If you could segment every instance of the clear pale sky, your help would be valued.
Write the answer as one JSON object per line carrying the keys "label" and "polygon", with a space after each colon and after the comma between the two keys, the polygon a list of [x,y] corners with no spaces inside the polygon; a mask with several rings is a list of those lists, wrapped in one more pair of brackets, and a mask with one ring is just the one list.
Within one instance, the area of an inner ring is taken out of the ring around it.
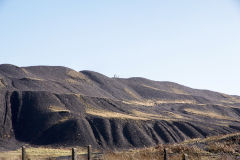
{"label": "clear pale sky", "polygon": [[240,0],[234,0],[117,0],[32,0],[0,0],[0,63],[8,63],[20,66],[43,65],[57,65],[69,67],[78,71],[83,70],[92,70],[106,75],[111,77],[115,74],[122,78],[133,77],[143,77],[154,80],[175,82],[195,88],[206,89],[232,94],[240,95]]}

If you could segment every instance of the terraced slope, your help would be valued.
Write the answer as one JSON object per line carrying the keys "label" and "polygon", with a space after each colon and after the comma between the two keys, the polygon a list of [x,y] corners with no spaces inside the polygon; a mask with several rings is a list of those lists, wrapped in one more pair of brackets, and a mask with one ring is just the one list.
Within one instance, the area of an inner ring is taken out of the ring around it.
{"label": "terraced slope", "polygon": [[220,93],[204,90],[197,90],[174,83],[153,81],[142,78],[131,78],[127,79],[115,78],[110,78],[98,73],[90,71],[85,71],[77,72],[71,69],[64,67],[34,66],[32,67],[19,67],[5,64],[0,66],[0,145],[2,148],[10,145],[10,148],[22,142],[39,145],[77,145],[82,146],[90,144],[95,147],[104,148],[123,148],[151,146],[161,143],[171,143],[180,142],[186,139],[222,134],[232,133],[240,130],[240,98],[237,96],[232,96]]}

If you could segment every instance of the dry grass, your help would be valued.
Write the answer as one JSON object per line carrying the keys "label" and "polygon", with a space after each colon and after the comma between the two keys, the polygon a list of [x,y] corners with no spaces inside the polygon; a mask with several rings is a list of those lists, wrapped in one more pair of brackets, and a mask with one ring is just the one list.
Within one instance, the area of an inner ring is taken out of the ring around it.
{"label": "dry grass", "polygon": [[[104,154],[104,160],[140,160],[138,159],[145,160],[163,160],[163,149],[167,147],[168,159],[173,160],[182,160],[183,154],[187,155],[189,160],[232,160],[236,159],[240,157],[240,133],[233,134],[218,136],[209,137],[204,139],[192,139],[179,144],[175,144],[161,145],[154,147],[124,151],[116,152],[108,152]],[[223,140],[227,138],[237,137],[235,136],[239,137],[230,141]],[[200,144],[202,145],[197,145]]]}
{"label": "dry grass", "polygon": [[71,117],[64,117],[59,120],[55,122],[57,123],[54,124],[62,123],[67,121],[71,119]]}
{"label": "dry grass", "polygon": [[150,119],[166,119],[166,117],[162,115],[158,114],[153,114],[141,112],[142,111],[133,110],[132,113],[137,116],[140,117],[142,117]]}
{"label": "dry grass", "polygon": [[224,103],[231,104],[229,105],[236,103],[240,103],[240,98],[238,97],[233,96],[221,93],[223,94],[221,94],[225,99],[219,101],[219,102]]}
{"label": "dry grass", "polygon": [[[39,159],[47,159],[51,157],[51,158],[65,156],[71,156],[71,148],[53,148],[35,147],[26,147],[26,154],[28,159],[34,160]],[[4,152],[0,152],[0,160],[20,160],[21,158],[21,147],[20,149],[13,151]],[[87,150],[85,148],[79,147],[77,149],[77,154],[86,154],[87,152]]]}
{"label": "dry grass", "polygon": [[141,160],[163,160],[164,156],[163,148],[167,148],[167,155],[168,159],[173,160],[182,160],[182,157],[183,153],[187,154],[189,158],[191,158],[195,157],[199,158],[199,154],[202,153],[202,150],[198,150],[200,149],[194,147],[190,147],[179,145],[165,145],[167,146],[159,145],[161,146],[146,148],[142,149],[138,149],[120,152],[109,152],[105,154],[104,155],[103,159],[106,160]]}
{"label": "dry grass", "polygon": [[231,153],[231,154],[235,153],[235,148],[234,150],[233,146],[228,145],[225,143],[214,142],[214,143],[209,144],[206,149],[208,151],[212,153],[216,153],[220,152],[225,153]]}
{"label": "dry grass", "polygon": [[0,88],[6,87],[5,86],[5,84],[4,86],[3,81],[4,80],[0,79]]}
{"label": "dry grass", "polygon": [[68,78],[69,79],[65,79],[66,82],[73,84],[79,84],[79,82],[77,80]]}
{"label": "dry grass", "polygon": [[212,136],[205,138],[198,138],[186,140],[183,142],[181,143],[186,144],[190,144],[195,142],[200,143],[200,142],[202,143],[213,142],[218,141],[222,139],[227,139],[225,138],[237,136],[240,137],[240,133],[231,133],[233,134],[222,135]]}
{"label": "dry grass", "polygon": [[165,111],[165,113],[169,114],[167,115],[173,118],[180,119],[187,119],[189,118],[184,117],[181,115],[174,113],[173,112]]}
{"label": "dry grass", "polygon": [[153,148],[145,148],[147,149],[136,150],[132,150],[120,152],[109,152],[103,155],[103,159],[106,160],[163,160],[163,155],[162,153],[158,151]]}
{"label": "dry grass", "polygon": [[158,88],[153,87],[148,85],[142,84],[142,86],[155,90],[168,92],[171,93],[179,94],[190,95],[188,93],[182,90],[175,88],[169,87],[170,91],[168,90],[162,90]]}
{"label": "dry grass", "polygon": [[67,75],[73,79],[80,79],[84,80],[89,81],[87,77],[83,74],[79,72],[72,70],[70,71],[69,72],[68,70]]}
{"label": "dry grass", "polygon": [[69,112],[71,111],[67,109],[59,106],[52,106],[54,105],[48,107],[48,109],[52,112]]}
{"label": "dry grass", "polygon": [[31,75],[30,74],[25,68],[21,68],[23,72],[27,75]]}
{"label": "dry grass", "polygon": [[183,100],[157,100],[156,103],[159,104],[177,104],[175,103],[180,104],[196,104],[197,102],[193,100],[181,99]]}
{"label": "dry grass", "polygon": [[85,75],[80,72],[79,72],[72,70],[70,71],[69,71],[66,73],[70,78],[65,79],[66,82],[73,84],[78,84],[81,83],[77,80],[83,80],[89,83],[91,83],[91,82]]}
{"label": "dry grass", "polygon": [[[76,93],[76,95],[83,104],[84,104],[86,113],[89,114],[99,116],[106,118],[115,118],[126,119],[145,120],[158,119],[165,120],[180,119],[185,118],[180,115],[174,113],[168,112],[162,112],[166,115],[154,114],[146,113],[135,110],[132,111],[132,114],[122,113],[115,112],[96,108],[90,104],[86,102],[82,96],[83,95],[77,95]],[[153,106],[153,104],[149,102],[150,103],[141,103],[140,101],[136,101],[134,102],[139,104],[137,105],[142,105],[144,104],[149,106]],[[124,103],[130,104],[128,102],[124,101]]]}
{"label": "dry grass", "polygon": [[148,120],[147,118],[134,116],[135,115],[131,115],[115,112],[105,110],[93,109],[87,108],[86,111],[87,115],[88,114],[99,116],[106,118],[112,118],[127,119],[142,120]]}
{"label": "dry grass", "polygon": [[221,100],[221,102],[226,103],[232,104],[236,103],[240,103],[240,99],[236,97],[224,94],[223,95],[228,99],[226,100]]}
{"label": "dry grass", "polygon": [[[104,160],[163,160],[163,149],[166,148],[167,150],[168,159],[173,160],[182,160],[183,153],[187,155],[189,160],[232,160],[236,159],[240,157],[240,133],[233,133],[235,134],[222,135],[218,136],[214,136],[202,139],[198,138],[199,139],[193,139],[185,141],[179,144],[175,144],[159,145],[158,146],[139,149],[131,149],[124,151],[111,151],[105,152],[102,158]],[[71,156],[71,148],[61,148],[27,147],[26,149],[27,157],[32,160],[39,159],[37,160],[44,159],[50,159],[50,157],[53,159],[57,157],[66,156]],[[0,152],[0,160],[21,160],[21,149],[15,150],[17,151]],[[86,148],[79,147],[77,150],[78,155],[86,154]]]}
{"label": "dry grass", "polygon": [[140,111],[134,110],[133,109],[132,113],[137,116],[140,117],[150,119],[156,119],[169,121],[170,120],[179,119],[183,119],[184,117],[180,115],[174,113],[168,112],[162,112],[166,115],[157,114],[145,113]]}
{"label": "dry grass", "polygon": [[197,104],[197,102],[193,100],[189,100],[185,99],[186,100],[182,99],[184,100],[166,100],[162,99],[164,100],[151,100],[135,101],[123,101],[123,103],[128,104],[135,105],[146,106],[151,107],[155,106],[159,104]]}
{"label": "dry grass", "polygon": [[21,150],[20,149],[15,151],[0,152],[0,160],[20,160],[21,158]]}
{"label": "dry grass", "polygon": [[187,108],[183,110],[186,110],[184,111],[191,113],[191,114],[195,114],[203,116],[207,116],[208,117],[220,119],[225,120],[236,120],[232,118],[224,115],[219,114],[219,113],[208,111],[202,111],[194,109],[188,108]]}
{"label": "dry grass", "polygon": [[175,88],[171,88],[171,92],[174,93],[179,94],[188,95],[190,94],[182,90]]}
{"label": "dry grass", "polygon": [[90,104],[88,103],[86,99],[85,99],[83,95],[79,94],[75,94],[75,95],[85,107],[85,110],[89,109],[87,110],[91,111],[89,110],[94,110],[94,107]]}
{"label": "dry grass", "polygon": [[[115,118],[126,119],[145,120],[157,119],[164,120],[185,119],[187,119],[186,118],[178,114],[166,111],[161,113],[164,113],[162,114],[157,114],[145,113],[140,111],[134,110],[132,110],[132,113],[128,114],[115,112],[107,110],[99,109],[96,108],[90,104],[85,100],[83,95],[75,94],[77,97],[85,107],[85,110],[87,114],[89,114],[99,116],[106,118]],[[133,103],[137,105],[151,106],[155,106],[156,104],[156,102],[154,102],[151,100],[143,102],[139,101],[130,101],[132,102],[122,101],[122,102],[127,104],[131,104]],[[191,101],[184,101],[180,100],[182,101],[172,101],[172,103],[194,103]],[[161,100],[163,101],[158,101],[158,103],[168,103],[171,101],[165,101]]]}
{"label": "dry grass", "polygon": [[163,91],[165,91],[158,88],[153,87],[148,85],[143,84],[141,85],[147,88],[153,89],[154,90]]}
{"label": "dry grass", "polygon": [[45,81],[43,79],[39,78],[30,77],[26,77],[26,79],[38,81]]}
{"label": "dry grass", "polygon": [[86,113],[89,114],[99,116],[106,118],[113,118],[126,119],[143,120],[150,120],[154,119],[165,120],[170,121],[168,120],[181,119],[187,119],[182,116],[181,115],[170,112],[163,112],[164,115],[160,114],[155,114],[142,112],[137,110],[132,110],[132,114],[127,114],[115,112],[110,111],[106,110],[102,110],[90,107],[89,107],[87,108],[86,109]]}
{"label": "dry grass", "polygon": [[68,70],[67,75],[73,78],[85,79],[86,78],[85,75],[82,74],[82,73],[72,70],[70,71],[69,72]]}
{"label": "dry grass", "polygon": [[124,88],[125,92],[132,96],[132,97],[137,99],[141,99],[142,98],[135,93],[129,89],[128,88]]}
{"label": "dry grass", "polygon": [[122,101],[123,103],[133,105],[146,106],[151,107],[156,105],[156,103],[155,103],[151,100],[148,100],[144,101]]}

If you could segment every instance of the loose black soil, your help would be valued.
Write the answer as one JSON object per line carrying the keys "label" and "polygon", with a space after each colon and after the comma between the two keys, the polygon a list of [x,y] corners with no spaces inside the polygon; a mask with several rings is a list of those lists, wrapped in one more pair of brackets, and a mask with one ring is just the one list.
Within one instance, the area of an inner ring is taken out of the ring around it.
{"label": "loose black soil", "polygon": [[35,145],[85,146],[90,144],[94,147],[99,148],[111,149],[115,148],[119,149],[124,148],[151,146],[164,143],[173,143],[180,142],[186,139],[238,132],[240,129],[240,100],[239,96],[233,96],[206,90],[198,90],[170,82],[165,82],[153,81],[142,78],[131,78],[127,79],[117,78],[111,78],[95,72],[89,71],[85,71],[77,72],[71,69],[64,67],[37,66],[29,67],[19,67],[5,64],[0,66],[0,150],[7,149],[13,149],[24,143]]}

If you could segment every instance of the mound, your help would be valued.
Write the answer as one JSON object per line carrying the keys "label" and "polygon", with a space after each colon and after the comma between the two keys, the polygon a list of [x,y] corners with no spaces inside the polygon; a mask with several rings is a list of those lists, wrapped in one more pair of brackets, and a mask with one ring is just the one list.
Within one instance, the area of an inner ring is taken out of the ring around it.
{"label": "mound", "polygon": [[206,90],[198,90],[170,82],[165,82],[153,81],[142,78],[131,78],[127,79],[117,78],[111,78],[95,72],[89,71],[85,71],[77,72],[71,69],[64,67],[37,66],[29,67],[19,67],[6,64],[0,66],[0,114],[2,115],[0,121],[1,126],[0,135],[0,148],[7,148],[15,147],[21,143],[26,143],[38,145],[65,145],[70,146],[74,145],[83,146],[90,144],[97,148],[125,148],[151,146],[163,143],[173,143],[180,142],[186,139],[222,134],[232,133],[240,130],[240,100],[239,96],[233,96]]}

